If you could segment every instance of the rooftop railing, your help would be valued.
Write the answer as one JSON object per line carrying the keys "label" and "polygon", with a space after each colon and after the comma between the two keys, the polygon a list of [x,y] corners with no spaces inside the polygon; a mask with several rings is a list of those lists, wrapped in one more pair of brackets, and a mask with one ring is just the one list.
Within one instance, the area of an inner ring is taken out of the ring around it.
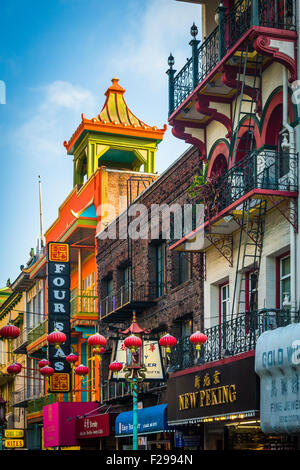
{"label": "rooftop railing", "polygon": [[241,0],[235,3],[235,6],[225,15],[226,8],[219,7],[218,25],[206,39],[199,45],[200,41],[195,39],[196,34],[195,27],[191,29],[191,33],[194,38],[190,43],[192,47],[192,56],[176,75],[173,69],[174,61],[172,54],[169,58],[169,62],[170,68],[168,72],[169,78],[169,114],[173,113],[214,68],[225,55],[252,26],[261,26],[284,30],[296,30],[296,0],[285,0],[283,3],[275,0]]}

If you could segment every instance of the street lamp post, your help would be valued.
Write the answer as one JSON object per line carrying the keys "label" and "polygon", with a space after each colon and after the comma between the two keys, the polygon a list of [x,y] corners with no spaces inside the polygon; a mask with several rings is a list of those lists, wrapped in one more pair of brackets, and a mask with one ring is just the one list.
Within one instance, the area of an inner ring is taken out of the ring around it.
{"label": "street lamp post", "polygon": [[[137,414],[138,410],[138,391],[139,385],[145,378],[146,368],[144,364],[144,350],[143,352],[144,335],[150,333],[150,330],[140,328],[136,320],[136,313],[134,310],[132,322],[129,328],[123,331],[120,331],[121,334],[126,336],[123,343],[127,350],[127,358],[126,363],[122,370],[125,372],[125,380],[131,384],[133,397],[133,433],[132,450],[138,450],[138,418]],[[110,370],[116,372],[120,371],[121,364],[117,362],[113,362],[110,366]]]}

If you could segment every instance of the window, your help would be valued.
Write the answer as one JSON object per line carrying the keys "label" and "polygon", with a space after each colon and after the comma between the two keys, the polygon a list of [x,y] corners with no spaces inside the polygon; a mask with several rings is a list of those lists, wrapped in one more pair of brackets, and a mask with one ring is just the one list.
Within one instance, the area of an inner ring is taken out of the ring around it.
{"label": "window", "polygon": [[245,308],[246,312],[250,312],[255,311],[258,309],[258,304],[257,273],[253,272],[247,272],[246,275],[245,297]]}
{"label": "window", "polygon": [[184,253],[180,253],[176,256],[178,256],[178,284],[181,284],[190,280],[191,276],[191,258],[190,254]]}
{"label": "window", "polygon": [[229,283],[227,283],[220,286],[220,310],[219,314],[220,318],[220,322],[221,324],[229,320],[230,312],[230,308],[229,287]]}
{"label": "window", "polygon": [[165,277],[165,243],[161,243],[155,247],[156,261],[156,293],[157,297],[161,297],[164,293]]}
{"label": "window", "polygon": [[106,280],[106,290],[107,296],[108,296],[112,295],[113,291],[113,279],[111,278]]}
{"label": "window", "polygon": [[289,310],[290,308],[291,296],[291,284],[290,261],[290,255],[280,259],[280,308],[285,308],[283,309]]}

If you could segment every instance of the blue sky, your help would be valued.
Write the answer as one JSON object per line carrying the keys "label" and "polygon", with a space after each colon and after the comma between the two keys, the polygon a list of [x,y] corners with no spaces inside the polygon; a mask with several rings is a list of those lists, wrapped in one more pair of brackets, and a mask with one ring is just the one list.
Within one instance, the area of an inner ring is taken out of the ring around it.
{"label": "blue sky", "polygon": [[[0,79],[6,84],[6,104],[0,104],[1,205],[2,219],[0,238],[0,287],[4,286],[9,277],[13,282],[20,272],[20,266],[28,261],[30,248],[35,246],[39,231],[38,174],[42,178],[43,221],[44,232],[57,217],[59,206],[72,189],[72,157],[66,154],[63,141],[68,140],[80,122],[82,111],[89,119],[99,113],[104,103],[104,93],[111,83],[111,78],[118,77],[121,85],[126,89],[125,99],[132,112],[147,123],[161,127],[166,123],[168,106],[167,59],[171,51],[175,57],[175,67],[179,70],[191,54],[189,29],[193,22],[200,26],[200,6],[168,0],[43,0],[1,0],[0,11]],[[157,154],[156,171],[160,172],[166,169],[188,146],[173,136],[169,127]]]}

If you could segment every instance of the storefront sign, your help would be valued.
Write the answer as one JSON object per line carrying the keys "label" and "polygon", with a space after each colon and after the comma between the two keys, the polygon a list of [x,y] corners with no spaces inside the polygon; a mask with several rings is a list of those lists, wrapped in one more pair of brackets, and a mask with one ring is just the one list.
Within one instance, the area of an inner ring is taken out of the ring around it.
{"label": "storefront sign", "polygon": [[24,430],[20,429],[5,429],[4,433],[6,438],[23,438],[24,436]]}
{"label": "storefront sign", "polygon": [[53,345],[49,345],[49,361],[55,372],[50,380],[50,392],[56,393],[61,392],[70,392],[70,377],[71,369],[70,365],[65,359],[70,352],[71,339],[70,336],[70,248],[68,244],[50,242],[47,246],[47,257],[48,261],[47,265],[48,307],[48,333],[52,333],[55,329],[64,333],[67,338],[66,342],[57,348]]}
{"label": "storefront sign", "polygon": [[299,323],[263,333],[257,341],[255,361],[255,370],[260,377],[261,399],[260,405],[261,427],[263,432],[267,434],[286,433],[300,433],[300,325]]}
{"label": "storefront sign", "polygon": [[72,446],[78,446],[79,443],[76,437],[76,424],[77,418],[87,414],[96,414],[99,407],[98,403],[88,402],[57,402],[43,407],[43,412],[44,448],[46,449],[61,446],[69,447]]}
{"label": "storefront sign", "polygon": [[24,447],[24,440],[22,439],[6,439],[5,442],[5,447],[8,448],[20,448]]}
{"label": "storefront sign", "polygon": [[247,410],[258,410],[258,379],[254,371],[254,357],[244,359],[224,362],[219,366],[208,368],[205,366],[200,366],[198,371],[188,374],[175,374],[168,380],[168,418],[169,424],[174,424],[178,422],[187,422],[190,420],[204,420],[208,417],[226,415],[230,413],[243,412]]}
{"label": "storefront sign", "polygon": [[[144,364],[146,368],[145,377],[145,381],[164,381],[164,373],[161,354],[160,347],[157,340],[144,340],[143,346],[144,348]],[[125,347],[123,343],[124,340],[118,340],[116,348],[113,355],[113,360],[120,362],[124,365],[131,362],[130,354],[131,355],[130,350]],[[111,380],[125,380],[125,372],[121,370],[116,378],[112,373],[110,379]]]}
{"label": "storefront sign", "polygon": [[[145,434],[163,432],[167,432],[169,429],[167,421],[167,404],[158,405],[138,410],[137,414],[138,430],[138,434]],[[132,435],[133,431],[133,411],[127,411],[119,414],[116,419],[115,428],[115,432],[117,437],[128,436]]]}
{"label": "storefront sign", "polygon": [[116,414],[107,413],[100,415],[91,417],[87,417],[81,418],[76,421],[76,438],[79,439],[95,438],[104,437],[114,434],[114,425]]}

